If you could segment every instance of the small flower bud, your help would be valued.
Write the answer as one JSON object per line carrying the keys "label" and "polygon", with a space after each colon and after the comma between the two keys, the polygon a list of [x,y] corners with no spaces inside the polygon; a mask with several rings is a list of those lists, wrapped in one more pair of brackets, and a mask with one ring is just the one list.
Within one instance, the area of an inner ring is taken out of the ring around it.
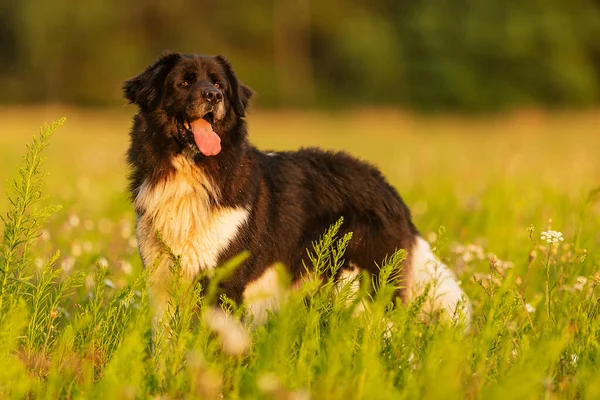
{"label": "small flower bud", "polygon": [[537,256],[537,252],[534,250],[532,250],[529,255],[529,264],[532,264],[535,260]]}

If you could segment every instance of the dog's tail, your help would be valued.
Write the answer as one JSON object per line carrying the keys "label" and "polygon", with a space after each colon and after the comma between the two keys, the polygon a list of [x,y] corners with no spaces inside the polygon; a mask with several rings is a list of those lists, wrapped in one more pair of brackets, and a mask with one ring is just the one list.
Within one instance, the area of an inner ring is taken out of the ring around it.
{"label": "dog's tail", "polygon": [[472,314],[471,303],[460,286],[460,283],[453,271],[435,256],[428,242],[421,237],[417,235],[410,257],[411,266],[409,284],[409,299],[413,299],[423,294],[424,290],[429,286],[429,292],[422,308],[423,313],[426,317],[437,311],[445,312],[454,321],[462,320],[468,330],[471,322]]}

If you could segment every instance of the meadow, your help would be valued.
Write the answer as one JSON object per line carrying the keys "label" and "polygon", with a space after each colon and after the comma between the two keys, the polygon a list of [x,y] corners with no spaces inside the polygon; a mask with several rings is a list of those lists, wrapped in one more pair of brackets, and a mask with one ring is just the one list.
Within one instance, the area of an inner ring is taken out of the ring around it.
{"label": "meadow", "polygon": [[[491,116],[418,115],[391,110],[347,110],[339,113],[255,110],[249,115],[250,138],[259,148],[276,150],[312,146],[347,151],[380,167],[412,210],[414,222],[442,259],[456,271],[473,304],[473,324],[468,330],[440,318],[424,318],[418,311],[422,297],[407,306],[389,307],[392,283],[388,272],[399,259],[384,262],[379,280],[362,280],[358,298],[351,298],[347,287],[338,291],[329,283],[319,287],[308,280],[265,325],[253,330],[243,318],[244,306],[228,303],[224,312],[213,307],[217,295],[211,287],[185,294],[174,280],[170,309],[162,326],[151,332],[144,272],[136,249],[135,220],[127,188],[127,167],[124,160],[133,107],[100,110],[53,107],[13,107],[0,109],[0,189],[14,194],[0,197],[0,214],[6,219],[0,257],[0,398],[54,398],[345,399],[463,399],[600,398],[600,251],[600,112],[545,112],[530,110]],[[38,199],[34,189],[28,202],[14,201],[37,184],[18,177],[17,168],[40,126],[64,116],[68,119],[50,138],[41,170],[43,198]],[[312,249],[316,271],[339,266],[345,241],[332,230]],[[369,303],[368,311],[353,316],[353,309],[361,302]],[[9,181],[25,182],[16,196]],[[62,207],[39,213],[42,207],[54,204]],[[224,268],[235,268],[236,260]]]}

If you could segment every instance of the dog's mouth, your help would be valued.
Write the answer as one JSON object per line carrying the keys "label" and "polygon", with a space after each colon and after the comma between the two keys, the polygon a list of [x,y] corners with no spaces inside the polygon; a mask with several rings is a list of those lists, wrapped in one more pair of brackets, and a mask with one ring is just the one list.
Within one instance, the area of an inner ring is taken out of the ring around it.
{"label": "dog's mouth", "polygon": [[218,154],[221,150],[221,139],[213,129],[214,123],[214,115],[212,111],[199,118],[195,119],[186,119],[179,124],[185,135],[189,137],[193,137],[193,141],[199,151],[206,156],[213,156]]}

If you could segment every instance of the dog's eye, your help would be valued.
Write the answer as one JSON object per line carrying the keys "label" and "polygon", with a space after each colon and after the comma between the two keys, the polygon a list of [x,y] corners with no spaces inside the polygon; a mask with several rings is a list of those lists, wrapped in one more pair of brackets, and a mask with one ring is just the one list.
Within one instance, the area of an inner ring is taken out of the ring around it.
{"label": "dog's eye", "polygon": [[180,86],[181,87],[188,87],[190,85],[189,81],[183,81],[179,84]]}
{"label": "dog's eye", "polygon": [[213,83],[216,88],[219,89],[222,87],[220,83],[221,82],[216,81]]}

